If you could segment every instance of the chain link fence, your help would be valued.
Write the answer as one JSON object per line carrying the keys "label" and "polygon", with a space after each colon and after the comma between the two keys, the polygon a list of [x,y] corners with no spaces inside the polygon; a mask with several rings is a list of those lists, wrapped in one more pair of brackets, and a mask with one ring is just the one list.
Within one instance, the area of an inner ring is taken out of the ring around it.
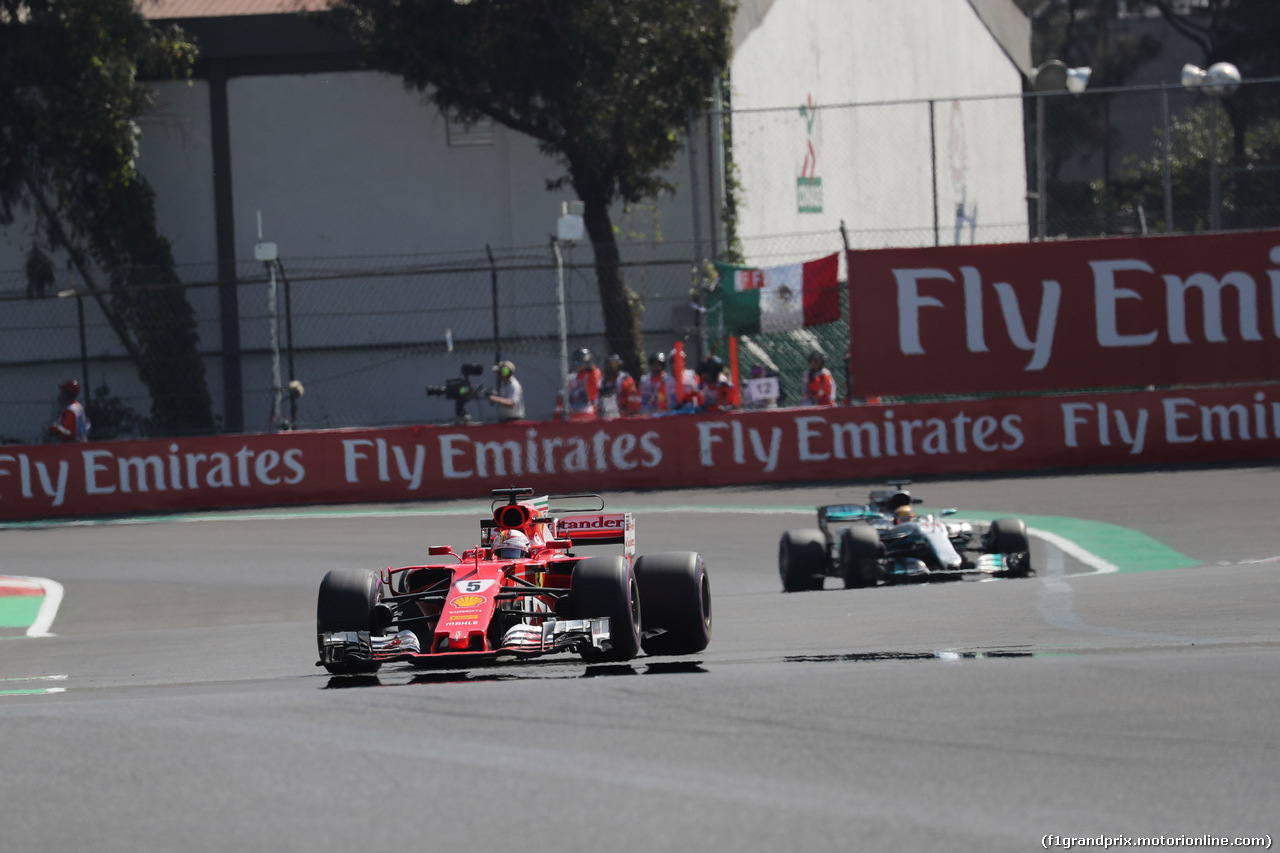
{"label": "chain link fence", "polygon": [[[716,247],[732,246],[737,262],[771,267],[810,260],[844,249],[1280,227],[1280,80],[1248,81],[1228,98],[1167,86],[997,98],[824,107],[820,125],[824,214],[811,229],[788,230],[769,224],[767,161],[805,165],[796,154],[794,114],[764,110],[734,114],[727,183],[741,185],[738,209],[718,223]],[[459,411],[455,401],[426,391],[456,377],[492,387],[491,366],[506,358],[516,363],[530,419],[551,418],[560,382],[559,280],[564,279],[565,345],[607,355],[592,249],[582,245],[564,247],[561,265],[550,245],[443,255],[352,258],[283,258],[274,270],[253,261],[239,262],[234,283],[220,283],[214,266],[179,268],[180,287],[193,308],[206,380],[218,410],[238,368],[245,431],[453,422]],[[148,392],[96,299],[67,271],[57,272],[60,297],[28,299],[22,270],[0,274],[0,440],[37,442],[54,416],[57,384],[73,376],[86,385],[96,438],[148,434]],[[711,352],[728,357],[728,333],[699,308],[698,290],[711,282],[707,243],[622,242],[623,279],[639,300],[646,351],[668,351],[679,340],[692,360]],[[738,340],[741,373],[758,363],[780,376],[784,404],[798,403],[808,353],[822,349],[844,398],[848,307],[841,259],[842,320],[824,326]],[[486,402],[467,402],[460,410],[471,418],[492,420],[496,409]],[[230,306],[237,312],[230,339],[221,319]],[[300,398],[286,392],[291,379],[302,383]],[[463,374],[467,364],[481,366],[481,375]],[[1003,208],[986,202],[996,188]],[[859,170],[859,162],[893,165]]]}
{"label": "chain link fence", "polygon": [[[549,247],[475,254],[360,258],[283,259],[275,265],[241,261],[234,284],[218,284],[213,267],[186,267],[178,273],[197,282],[178,285],[194,308],[205,374],[216,400],[224,385],[228,354],[240,365],[245,430],[304,429],[455,421],[459,414],[478,420],[492,419],[496,409],[479,394],[465,403],[427,390],[445,388],[451,378],[465,378],[473,388],[493,388],[492,366],[501,360],[515,361],[530,419],[551,418],[560,384],[561,335],[558,290],[563,279],[566,350],[589,348],[602,360],[608,354],[591,248],[564,245],[559,264]],[[37,442],[56,413],[56,387],[67,378],[78,378],[91,391],[86,400],[96,439],[148,434],[149,397],[98,302],[67,281],[62,298],[27,299],[23,273],[0,274],[0,373],[5,391],[2,437],[9,442]],[[678,340],[698,352],[700,315],[691,305],[693,260],[689,244],[626,245],[622,275],[639,302],[647,350],[668,352]],[[219,315],[229,293],[238,309],[238,350],[225,353]],[[288,393],[292,379],[301,384],[301,396]]]}
{"label": "chain link fence", "polygon": [[1128,234],[1188,233],[1277,227],[1280,219],[1280,78],[1245,82],[1230,96],[1215,95],[1205,88],[1191,89],[1175,86],[1106,89],[1075,95],[1059,94],[1030,96],[1028,130],[1033,240]]}

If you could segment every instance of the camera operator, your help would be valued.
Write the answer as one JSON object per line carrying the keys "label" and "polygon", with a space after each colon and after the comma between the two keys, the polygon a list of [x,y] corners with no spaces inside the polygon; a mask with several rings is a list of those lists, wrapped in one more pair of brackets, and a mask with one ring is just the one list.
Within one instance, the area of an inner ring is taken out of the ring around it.
{"label": "camera operator", "polygon": [[514,375],[515,369],[513,362],[505,359],[491,369],[497,374],[497,385],[493,392],[489,393],[488,400],[498,406],[498,422],[504,422],[525,419],[525,411],[522,387]]}

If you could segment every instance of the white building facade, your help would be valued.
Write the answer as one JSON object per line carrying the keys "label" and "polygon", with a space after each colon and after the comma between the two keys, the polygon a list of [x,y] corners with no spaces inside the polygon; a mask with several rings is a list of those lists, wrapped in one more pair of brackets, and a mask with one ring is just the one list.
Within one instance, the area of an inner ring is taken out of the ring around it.
{"label": "white building facade", "polygon": [[[346,37],[279,9],[278,0],[165,0],[143,6],[149,18],[178,22],[201,41],[202,57],[193,82],[160,82],[158,108],[144,119],[140,167],[156,192],[159,229],[171,241],[183,282],[208,284],[191,288],[214,406],[225,430],[267,429],[274,384],[263,268],[253,260],[259,224],[294,278],[293,340],[307,389],[296,425],[317,427],[447,420],[453,408],[421,391],[457,373],[460,360],[491,365],[498,352],[517,361],[531,418],[549,417],[558,381],[553,305],[556,285],[549,244],[560,206],[573,192],[545,188],[564,171],[529,139],[496,124],[465,128],[451,123],[398,78],[364,69]],[[1011,0],[744,0],[739,12],[732,69],[732,149],[720,146],[712,114],[696,120],[692,144],[668,175],[678,192],[634,209],[614,211],[630,285],[644,300],[649,349],[664,349],[688,334],[690,270],[724,249],[725,163],[732,159],[739,183],[737,234],[749,262],[763,265],[836,252],[842,222],[854,247],[1027,239],[1021,91],[1031,33]],[[0,368],[8,378],[0,436],[26,440],[47,411],[57,383],[81,369],[70,299],[22,307],[0,346]],[[92,302],[84,302],[89,384],[104,383],[142,413],[149,407],[144,390]],[[570,336],[574,345],[600,347],[601,331],[588,247],[567,251]],[[17,222],[0,240],[0,290],[17,290],[31,223]],[[494,276],[486,260],[498,267],[539,267]],[[59,271],[59,287],[78,287],[70,272]]]}

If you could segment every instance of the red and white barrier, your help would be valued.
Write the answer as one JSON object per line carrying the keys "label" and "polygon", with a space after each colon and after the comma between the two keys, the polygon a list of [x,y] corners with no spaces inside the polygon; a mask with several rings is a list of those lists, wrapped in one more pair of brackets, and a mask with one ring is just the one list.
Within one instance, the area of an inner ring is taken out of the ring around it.
{"label": "red and white barrier", "polygon": [[394,501],[487,496],[489,489],[527,484],[544,493],[901,477],[1059,468],[1236,461],[1280,457],[1280,384],[1164,391],[1031,397],[642,418],[584,423],[534,422],[498,425],[432,426],[0,447],[0,519],[124,514],[255,506]]}
{"label": "red and white barrier", "polygon": [[1076,389],[1280,381],[1280,230],[1220,234],[1075,240],[1020,244],[855,251],[848,252],[852,393],[857,396],[1035,392]]}

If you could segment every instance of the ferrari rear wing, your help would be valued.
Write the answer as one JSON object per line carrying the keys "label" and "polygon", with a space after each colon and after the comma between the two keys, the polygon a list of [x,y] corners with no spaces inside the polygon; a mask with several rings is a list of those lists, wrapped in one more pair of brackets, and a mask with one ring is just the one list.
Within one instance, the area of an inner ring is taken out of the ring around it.
{"label": "ferrari rear wing", "polygon": [[626,555],[635,556],[635,524],[633,515],[629,512],[619,513],[565,516],[558,519],[557,527],[560,535],[575,544],[622,544]]}

